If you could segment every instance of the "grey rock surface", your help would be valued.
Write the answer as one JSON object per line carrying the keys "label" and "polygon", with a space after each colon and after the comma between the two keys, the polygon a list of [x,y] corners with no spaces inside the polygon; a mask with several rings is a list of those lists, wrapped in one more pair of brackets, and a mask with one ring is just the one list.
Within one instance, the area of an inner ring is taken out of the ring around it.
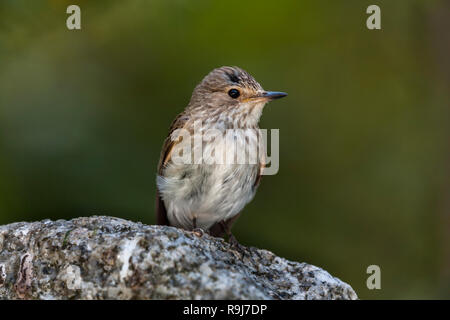
{"label": "grey rock surface", "polygon": [[150,226],[110,217],[96,216],[78,218],[68,221],[62,220],[27,223],[23,222],[0,226],[0,299],[357,299],[357,295],[350,286],[320,268],[304,263],[292,262],[279,257],[268,251],[251,247],[239,250],[222,240],[205,234],[199,237],[192,232],[165,226]]}

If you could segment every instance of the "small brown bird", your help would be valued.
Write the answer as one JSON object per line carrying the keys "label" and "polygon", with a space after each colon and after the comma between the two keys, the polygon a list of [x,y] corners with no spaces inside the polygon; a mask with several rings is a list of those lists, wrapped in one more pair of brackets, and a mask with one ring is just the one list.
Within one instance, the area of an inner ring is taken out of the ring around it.
{"label": "small brown bird", "polygon": [[[287,93],[264,91],[261,85],[248,73],[239,67],[223,67],[212,70],[194,89],[190,102],[183,112],[176,117],[169,130],[169,134],[164,143],[158,167],[156,205],[157,224],[179,227],[188,230],[202,229],[214,236],[228,235],[230,242],[238,243],[231,233],[231,227],[245,205],[252,200],[259,184],[264,166],[264,157],[265,151],[261,151],[259,121],[264,105],[271,100],[285,97]],[[230,150],[230,143],[234,143],[236,152],[255,150],[259,147],[259,152],[255,162],[236,163],[236,161],[216,162],[208,163],[206,154],[214,154],[220,157]],[[179,154],[180,146],[185,152],[186,142],[190,145],[194,141],[194,161],[189,153],[186,162],[175,161],[175,155]],[[208,132],[223,133],[222,139],[204,139]],[[174,133],[180,131],[189,133],[189,137],[174,137]],[[195,159],[197,149],[201,150],[199,156]],[[201,141],[199,145],[195,146],[195,141]],[[252,129],[256,134],[248,134]],[[234,133],[228,136],[229,129]]]}

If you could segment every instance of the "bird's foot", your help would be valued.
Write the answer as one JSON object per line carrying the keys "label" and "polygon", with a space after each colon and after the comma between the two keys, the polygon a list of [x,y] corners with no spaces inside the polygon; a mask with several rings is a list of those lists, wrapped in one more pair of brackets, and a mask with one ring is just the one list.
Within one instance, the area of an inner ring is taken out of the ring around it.
{"label": "bird's foot", "polygon": [[240,244],[234,235],[230,233],[228,236],[228,241],[235,250],[239,252],[242,256],[242,258],[244,258],[246,254],[246,247]]}
{"label": "bird's foot", "polygon": [[192,231],[194,235],[196,235],[198,237],[202,237],[204,235],[205,231],[203,229],[199,228],[194,228]]}

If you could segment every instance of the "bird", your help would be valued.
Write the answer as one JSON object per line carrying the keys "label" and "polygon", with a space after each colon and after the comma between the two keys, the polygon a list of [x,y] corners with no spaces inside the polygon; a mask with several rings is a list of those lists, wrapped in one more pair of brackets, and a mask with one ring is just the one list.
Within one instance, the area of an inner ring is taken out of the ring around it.
{"label": "bird", "polygon": [[[158,225],[168,225],[196,232],[200,230],[200,237],[205,232],[216,237],[227,236],[230,243],[239,244],[231,231],[232,226],[240,215],[244,206],[252,200],[260,183],[264,168],[265,151],[261,141],[259,122],[264,106],[270,101],[287,96],[287,93],[275,91],[265,91],[259,83],[246,71],[238,67],[223,66],[212,70],[195,88],[187,106],[173,121],[169,129],[169,133],[164,141],[157,170],[156,183],[156,220]],[[260,151],[253,161],[238,162],[233,154],[231,161],[207,163],[206,151],[219,157],[228,152],[233,142],[237,153],[246,150],[247,159],[255,155],[249,154],[256,147]],[[216,138],[223,134],[221,139],[205,139],[204,135],[210,131],[216,133]],[[177,155],[181,155],[187,149],[183,163]],[[195,161],[195,151],[202,150]],[[183,132],[189,135],[174,135],[178,132]],[[191,146],[194,141],[194,149],[184,148]],[[231,131],[231,135],[226,134]]]}

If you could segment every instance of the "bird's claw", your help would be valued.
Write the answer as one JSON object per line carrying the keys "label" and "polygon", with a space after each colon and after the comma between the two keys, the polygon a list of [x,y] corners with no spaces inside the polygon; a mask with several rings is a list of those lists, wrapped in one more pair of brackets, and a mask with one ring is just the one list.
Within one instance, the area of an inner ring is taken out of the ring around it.
{"label": "bird's claw", "polygon": [[241,254],[243,258],[245,257],[246,253],[246,247],[240,244],[234,235],[230,234],[228,237],[228,241],[233,248]]}
{"label": "bird's claw", "polygon": [[195,234],[193,235],[196,235],[198,237],[202,237],[204,234],[205,233],[203,229],[199,228],[196,228],[191,231]]}

